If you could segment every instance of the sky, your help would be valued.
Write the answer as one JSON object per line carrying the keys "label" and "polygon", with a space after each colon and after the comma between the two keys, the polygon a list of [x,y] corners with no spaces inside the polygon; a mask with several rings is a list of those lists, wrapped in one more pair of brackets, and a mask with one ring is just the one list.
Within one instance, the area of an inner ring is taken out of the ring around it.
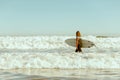
{"label": "sky", "polygon": [[0,0],[0,35],[54,35],[74,35],[76,31],[80,31],[82,35],[83,34],[87,34],[90,35],[94,34],[99,35],[120,35],[120,0]]}

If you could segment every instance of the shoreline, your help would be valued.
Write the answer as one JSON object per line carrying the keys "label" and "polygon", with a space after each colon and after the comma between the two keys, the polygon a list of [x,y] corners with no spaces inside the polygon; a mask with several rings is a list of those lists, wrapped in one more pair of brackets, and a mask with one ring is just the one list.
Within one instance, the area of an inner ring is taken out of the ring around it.
{"label": "shoreline", "polygon": [[110,79],[114,79],[116,78],[120,79],[120,69],[100,69],[102,70],[96,69],[13,69],[9,70],[0,70],[0,80],[1,78],[3,79],[10,80],[8,79],[27,80],[57,80],[55,79],[59,80],[63,79],[64,80],[74,80],[74,79],[78,80],[82,79],[86,80],[90,79],[91,80],[95,79],[100,80],[105,78],[106,77]]}

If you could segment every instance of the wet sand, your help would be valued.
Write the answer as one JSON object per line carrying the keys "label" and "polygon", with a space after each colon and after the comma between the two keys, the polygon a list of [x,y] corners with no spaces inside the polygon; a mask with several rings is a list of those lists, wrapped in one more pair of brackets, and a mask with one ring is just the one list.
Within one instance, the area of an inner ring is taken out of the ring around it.
{"label": "wet sand", "polygon": [[120,80],[120,69],[98,69],[100,70],[96,69],[14,69],[10,70],[0,70],[0,80]]}

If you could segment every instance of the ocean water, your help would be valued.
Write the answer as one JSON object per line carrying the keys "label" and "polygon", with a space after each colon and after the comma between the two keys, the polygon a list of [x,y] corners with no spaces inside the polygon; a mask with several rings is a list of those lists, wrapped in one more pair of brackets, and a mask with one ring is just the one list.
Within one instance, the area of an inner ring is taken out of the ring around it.
{"label": "ocean water", "polygon": [[[98,37],[89,35],[91,36],[83,36],[82,39],[90,40],[90,41],[94,42],[95,46],[91,48],[84,48],[82,49],[83,53],[75,53],[75,47],[70,46],[65,43],[65,40],[71,38],[75,38],[75,36],[0,36],[0,69],[1,71],[0,76],[0,80],[5,80],[4,76],[8,76],[7,79],[5,79],[8,80],[11,75],[13,75],[11,79],[11,80],[15,80],[17,79],[13,77],[18,77],[20,78],[16,80],[30,80],[31,76],[33,77],[31,78],[43,78],[43,75],[45,80],[73,80],[75,79],[80,80],[78,79],[85,80],[114,80],[119,80],[120,78],[119,74],[120,72],[120,37],[115,37],[99,38]],[[38,71],[37,74],[33,72]],[[20,76],[15,76],[15,75],[19,75]],[[14,71],[15,69],[17,73]],[[26,72],[24,71],[22,70],[26,70]]]}
{"label": "ocean water", "polygon": [[94,69],[14,69],[12,70],[0,70],[0,80],[120,80],[120,71],[115,69],[108,69],[107,70],[101,69],[103,70],[96,69],[98,70]]}
{"label": "ocean water", "polygon": [[95,43],[96,46],[95,46],[91,48],[83,48],[83,54],[81,53],[75,53],[75,48],[67,45],[65,42],[66,39],[70,38],[74,38],[74,36],[1,36],[0,39],[0,69],[10,69],[29,68],[48,68],[71,69],[76,69],[87,68],[102,69],[106,69],[110,68],[115,69],[119,69],[120,67],[120,37],[106,38],[96,38],[96,36],[85,36],[81,38],[88,40],[89,40]]}

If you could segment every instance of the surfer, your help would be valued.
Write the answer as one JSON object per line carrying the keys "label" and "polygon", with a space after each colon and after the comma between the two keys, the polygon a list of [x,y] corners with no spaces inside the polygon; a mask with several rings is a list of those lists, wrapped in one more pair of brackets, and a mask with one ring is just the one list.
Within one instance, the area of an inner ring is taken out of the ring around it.
{"label": "surfer", "polygon": [[76,34],[76,48],[75,52],[82,52],[81,48],[82,46],[82,41],[80,37],[81,37],[81,35],[79,31],[77,31]]}

